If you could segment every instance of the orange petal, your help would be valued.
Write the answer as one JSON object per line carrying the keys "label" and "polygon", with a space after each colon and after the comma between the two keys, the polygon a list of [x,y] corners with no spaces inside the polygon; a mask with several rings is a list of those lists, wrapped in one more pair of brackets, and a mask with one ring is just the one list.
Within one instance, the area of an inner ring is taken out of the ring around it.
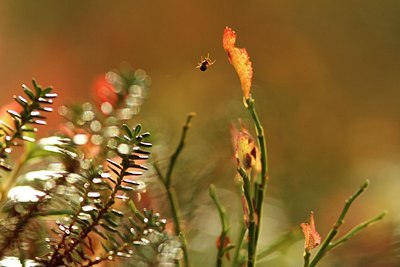
{"label": "orange petal", "polygon": [[239,48],[235,47],[236,37],[236,33],[230,27],[226,27],[224,31],[223,38],[223,47],[227,53],[230,62],[234,67],[238,75],[241,82],[241,86],[243,93],[243,95],[247,100],[250,96],[250,92],[252,80],[253,73],[252,64],[249,56],[245,48]]}

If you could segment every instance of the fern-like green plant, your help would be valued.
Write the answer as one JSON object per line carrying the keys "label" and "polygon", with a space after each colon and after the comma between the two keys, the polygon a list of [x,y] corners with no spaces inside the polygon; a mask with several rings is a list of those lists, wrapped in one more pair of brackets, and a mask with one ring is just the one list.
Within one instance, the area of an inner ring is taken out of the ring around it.
{"label": "fern-like green plant", "polygon": [[[115,257],[131,258],[137,246],[144,246],[152,242],[146,242],[146,235],[157,233],[160,237],[159,242],[167,240],[163,233],[165,221],[160,219],[150,211],[145,211],[141,213],[136,209],[132,210],[133,202],[127,207],[128,200],[131,192],[143,189],[144,183],[131,178],[133,176],[139,176],[143,173],[137,170],[148,170],[145,166],[134,162],[138,160],[147,160],[149,152],[144,149],[150,147],[150,143],[143,141],[150,134],[140,133],[141,125],[136,126],[132,131],[128,126],[124,125],[125,135],[115,137],[117,142],[116,146],[110,148],[117,156],[118,160],[107,159],[108,164],[107,168],[93,166],[77,179],[74,186],[77,190],[79,202],[74,206],[73,214],[56,222],[58,227],[52,230],[57,236],[48,239],[50,252],[37,260],[48,266],[70,265],[83,266],[91,266],[107,260],[111,260]],[[104,249],[99,253],[95,243]],[[132,216],[126,216],[126,212]]]}
{"label": "fern-like green plant", "polygon": [[45,124],[45,118],[41,113],[53,111],[45,104],[51,104],[56,94],[51,93],[51,88],[43,89],[34,82],[34,90],[24,87],[27,98],[16,96],[15,100],[22,109],[8,110],[13,123],[1,121],[0,136],[0,167],[6,175],[2,177],[0,232],[0,259],[16,259],[23,264],[28,261],[45,266],[91,266],[104,264],[111,260],[119,262],[125,266],[134,266],[137,262],[144,266],[151,266],[162,262],[175,263],[180,257],[180,244],[178,240],[170,239],[165,230],[166,220],[150,209],[138,210],[132,197],[141,193],[147,186],[139,177],[148,169],[143,163],[149,158],[151,144],[145,140],[150,136],[147,132],[142,133],[140,124],[132,129],[126,124],[122,123],[136,114],[143,98],[148,83],[146,74],[142,71],[125,71],[107,73],[107,83],[119,99],[110,110],[108,101],[96,105],[86,103],[69,108],[61,107],[60,112],[68,121],[59,133],[39,140],[26,147],[14,169],[10,155],[13,148],[22,145],[22,141],[34,141],[35,125]]}
{"label": "fern-like green plant", "polygon": [[35,125],[42,125],[46,124],[46,118],[43,114],[43,112],[52,112],[53,108],[46,106],[53,103],[53,98],[57,97],[57,94],[51,92],[52,88],[51,87],[43,88],[37,84],[35,80],[32,81],[34,89],[33,91],[25,85],[22,86],[27,98],[20,96],[14,96],[15,100],[23,110],[19,111],[11,109],[7,110],[8,114],[12,117],[14,125],[10,125],[4,121],[0,119],[0,136],[1,140],[0,145],[0,168],[7,171],[11,171],[13,169],[7,161],[11,152],[13,147],[21,146],[21,140],[32,142],[36,140],[28,133],[37,132]]}

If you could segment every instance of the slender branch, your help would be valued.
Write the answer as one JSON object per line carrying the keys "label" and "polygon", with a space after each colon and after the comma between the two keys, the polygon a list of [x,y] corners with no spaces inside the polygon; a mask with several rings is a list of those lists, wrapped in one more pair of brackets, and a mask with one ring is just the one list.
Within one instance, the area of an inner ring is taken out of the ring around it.
{"label": "slender branch", "polygon": [[219,214],[221,225],[221,232],[219,238],[217,261],[216,265],[217,267],[221,267],[222,265],[222,261],[225,254],[229,252],[225,248],[225,240],[227,240],[227,234],[229,230],[230,226],[228,225],[228,221],[226,213],[226,209],[222,205],[219,200],[218,196],[217,196],[215,187],[212,183],[209,188],[209,194],[217,208]]}
{"label": "slender branch", "polygon": [[247,109],[250,113],[252,117],[255,127],[260,149],[261,159],[261,168],[262,166],[261,173],[261,189],[263,189],[267,186],[269,169],[268,162],[267,150],[264,132],[264,130],[261,123],[258,115],[254,105],[254,100],[250,95],[250,98],[245,100],[245,105]]}
{"label": "slender branch", "polygon": [[[264,134],[264,130],[262,126],[258,115],[254,105],[254,100],[250,95],[250,99],[246,99],[245,106],[251,115],[255,126],[259,147],[260,151],[261,169],[261,184],[256,188],[258,189],[255,193],[255,197],[256,201],[255,206],[258,217],[260,219],[262,215],[262,208],[266,189],[268,180],[268,175],[269,171],[267,151],[266,142]],[[257,228],[255,245],[257,246],[259,235],[260,229],[259,225]]]}
{"label": "slender branch", "polygon": [[181,138],[179,143],[175,151],[171,157],[170,161],[165,178],[165,183],[168,189],[171,185],[171,177],[176,161],[182,150],[184,146],[186,138],[187,133],[190,126],[191,119],[195,116],[195,113],[189,113],[187,117],[186,121],[183,127]]}
{"label": "slender branch", "polygon": [[[250,257],[255,257],[257,249],[258,241],[261,227],[260,220],[262,217],[262,210],[266,188],[267,187],[269,167],[268,166],[268,160],[266,143],[264,134],[264,130],[262,126],[254,105],[254,100],[250,94],[249,98],[244,99],[244,104],[246,108],[249,112],[253,120],[255,126],[261,158],[261,183],[259,186],[255,186],[256,190],[254,194],[255,203],[250,203],[250,205],[254,205],[254,211],[257,216],[257,222],[251,223],[250,221],[249,228],[249,234],[251,242],[249,248],[249,255],[251,255],[248,260],[248,266],[254,266],[256,259]],[[252,264],[251,261],[255,261]]]}
{"label": "slender branch", "polygon": [[256,251],[256,229],[257,225],[255,221],[254,210],[254,206],[253,201],[251,196],[251,192],[250,179],[247,174],[243,168],[239,167],[238,170],[239,173],[243,179],[243,187],[246,200],[249,211],[249,222],[248,227],[249,231],[248,250],[248,257],[247,266],[250,267],[255,266],[255,265],[256,257],[255,259]]}
{"label": "slender branch", "polygon": [[298,240],[301,238],[301,233],[297,229],[291,231],[284,234],[280,237],[272,244],[268,247],[266,248],[257,255],[257,260],[260,260],[273,253],[277,251],[277,250],[285,245],[289,245]]}
{"label": "slender branch", "polygon": [[307,248],[304,253],[304,265],[302,266],[307,267],[309,266],[309,265],[311,253]]}
{"label": "slender branch", "polygon": [[328,234],[326,238],[323,242],[320,248],[308,267],[314,267],[321,259],[329,249],[329,246],[334,237],[336,236],[339,230],[339,227],[343,224],[345,215],[346,215],[350,207],[353,202],[359,195],[365,191],[369,184],[369,180],[366,180],[362,186],[351,196],[346,200],[345,204],[341,213],[336,222]]}
{"label": "slender branch", "polygon": [[386,216],[387,212],[388,211],[383,211],[382,213],[364,222],[363,222],[356,226],[343,236],[340,238],[335,242],[330,244],[328,247],[327,251],[328,251],[338,246],[347,241],[362,230],[374,223],[382,219]]}
{"label": "slender branch", "polygon": [[167,171],[164,177],[157,165],[154,165],[159,178],[164,186],[166,190],[168,199],[171,207],[172,217],[173,215],[175,234],[179,237],[181,241],[185,265],[186,267],[190,267],[190,263],[188,255],[186,238],[184,233],[181,228],[180,223],[180,211],[175,191],[172,187],[172,180],[171,176],[177,159],[181,152],[184,147],[188,130],[190,126],[191,119],[195,116],[195,113],[189,113],[187,117],[186,121],[183,127],[181,138],[177,147],[174,153],[172,154]]}
{"label": "slender branch", "polygon": [[247,230],[247,229],[243,224],[241,227],[240,235],[239,233],[239,238],[237,243],[238,243],[237,247],[235,251],[233,262],[232,266],[237,267],[235,266],[239,266],[239,258],[240,250],[242,246]]}

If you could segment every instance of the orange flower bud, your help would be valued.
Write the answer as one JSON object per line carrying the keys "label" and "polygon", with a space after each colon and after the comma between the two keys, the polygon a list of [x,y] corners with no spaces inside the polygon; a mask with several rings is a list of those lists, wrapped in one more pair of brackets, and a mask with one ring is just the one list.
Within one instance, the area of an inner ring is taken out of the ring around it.
{"label": "orange flower bud", "polygon": [[305,236],[305,250],[310,251],[318,246],[321,242],[321,238],[320,234],[316,231],[313,212],[311,212],[310,217],[310,222],[308,223],[304,223],[300,224],[300,225]]}
{"label": "orange flower bud", "polygon": [[257,157],[257,149],[254,140],[248,132],[240,131],[237,137],[237,141],[235,157],[236,157],[238,166],[244,169],[244,170],[248,170],[255,166]]}
{"label": "orange flower bud", "polygon": [[223,34],[223,47],[227,53],[230,62],[234,67],[238,75],[241,82],[241,86],[243,93],[244,99],[249,99],[253,73],[252,64],[249,56],[245,48],[239,48],[235,47],[236,37],[236,33],[230,27],[226,27]]}

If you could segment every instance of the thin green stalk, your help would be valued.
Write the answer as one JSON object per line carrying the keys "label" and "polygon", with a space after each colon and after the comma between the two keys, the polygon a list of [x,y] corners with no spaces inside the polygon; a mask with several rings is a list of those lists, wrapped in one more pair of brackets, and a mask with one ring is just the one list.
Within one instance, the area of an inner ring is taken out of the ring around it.
{"label": "thin green stalk", "polygon": [[239,265],[238,259],[239,261],[239,256],[242,245],[247,231],[247,228],[243,225],[242,224],[241,228],[237,244],[238,244],[236,248],[233,260],[233,262],[232,266],[237,267],[235,266],[239,266],[238,263]]}
{"label": "thin green stalk", "polygon": [[328,251],[338,246],[347,241],[362,230],[374,223],[384,218],[387,213],[387,211],[385,211],[380,214],[364,222],[363,222],[356,226],[352,229],[346,234],[340,238],[335,242],[330,244],[328,247],[327,251]]}
{"label": "thin green stalk", "polygon": [[189,129],[191,120],[195,115],[195,113],[189,113],[187,117],[186,121],[183,127],[182,134],[178,145],[174,153],[172,154],[167,171],[165,176],[163,176],[159,168],[155,165],[156,172],[158,173],[158,176],[165,188],[171,208],[171,210],[174,222],[174,227],[175,233],[180,239],[182,246],[184,261],[186,267],[190,267],[190,263],[188,255],[187,244],[185,235],[181,228],[180,223],[180,211],[175,191],[172,187],[172,180],[171,176],[177,159],[181,152],[184,147],[185,142],[188,129]]}
{"label": "thin green stalk", "polygon": [[221,225],[221,232],[219,238],[219,242],[217,259],[216,264],[217,267],[221,267],[222,265],[222,261],[225,254],[225,253],[229,253],[228,252],[225,247],[225,242],[230,227],[228,223],[228,219],[226,214],[226,210],[220,202],[218,196],[217,196],[215,187],[212,183],[209,188],[209,194],[217,208],[219,214]]}
{"label": "thin green stalk", "polygon": [[322,258],[329,249],[329,246],[331,242],[338,232],[339,231],[339,227],[343,224],[345,215],[346,215],[350,207],[353,202],[359,195],[365,191],[369,184],[369,180],[366,180],[362,186],[351,196],[346,200],[345,204],[341,213],[336,222],[328,234],[326,238],[323,242],[320,248],[308,267],[314,267]]}
{"label": "thin green stalk", "polygon": [[267,149],[265,137],[263,128],[256,110],[254,104],[254,100],[251,96],[247,99],[245,99],[245,106],[251,115],[255,126],[261,158],[260,157],[261,163],[261,185],[256,187],[258,189],[255,193],[255,211],[257,214],[258,222],[257,220],[256,226],[254,244],[254,249],[256,254],[258,241],[260,233],[261,225],[260,221],[262,216],[264,197],[267,185],[268,179],[269,168],[268,163]]}
{"label": "thin green stalk", "polygon": [[273,244],[266,248],[264,250],[257,254],[257,260],[260,260],[273,253],[285,246],[287,246],[293,243],[298,240],[302,237],[300,231],[296,229],[291,231],[284,234],[276,240],[275,240]]}
{"label": "thin green stalk", "polygon": [[239,167],[238,170],[239,173],[243,179],[244,194],[246,199],[247,204],[249,211],[249,217],[248,228],[249,232],[248,249],[248,261],[247,266],[250,267],[255,266],[256,258],[255,259],[256,251],[256,234],[257,228],[256,230],[257,225],[255,221],[253,202],[252,200],[251,193],[250,179],[247,174],[243,168]]}
{"label": "thin green stalk", "polygon": [[261,168],[262,166],[261,173],[261,187],[264,188],[267,186],[268,178],[268,169],[269,171],[268,162],[267,150],[264,132],[262,125],[254,105],[254,100],[250,95],[250,98],[245,100],[246,102],[245,106],[250,113],[254,123],[258,140],[261,157]]}
{"label": "thin green stalk", "polygon": [[309,250],[306,249],[304,253],[304,265],[302,266],[307,267],[309,266],[310,258],[311,254]]}
{"label": "thin green stalk", "polygon": [[179,143],[175,151],[171,157],[165,178],[165,182],[167,187],[170,188],[171,184],[171,177],[176,161],[182,150],[184,146],[188,129],[189,129],[191,120],[195,115],[195,113],[188,113],[186,121],[183,127],[181,138]]}
{"label": "thin green stalk", "polygon": [[181,242],[185,266],[188,267],[190,266],[189,261],[188,255],[186,238],[180,227],[180,211],[175,191],[172,187],[168,188],[165,182],[165,180],[160,170],[157,165],[154,165],[156,171],[167,193],[167,197],[170,204],[172,216],[174,223],[174,228],[175,236],[176,234],[179,238]]}

